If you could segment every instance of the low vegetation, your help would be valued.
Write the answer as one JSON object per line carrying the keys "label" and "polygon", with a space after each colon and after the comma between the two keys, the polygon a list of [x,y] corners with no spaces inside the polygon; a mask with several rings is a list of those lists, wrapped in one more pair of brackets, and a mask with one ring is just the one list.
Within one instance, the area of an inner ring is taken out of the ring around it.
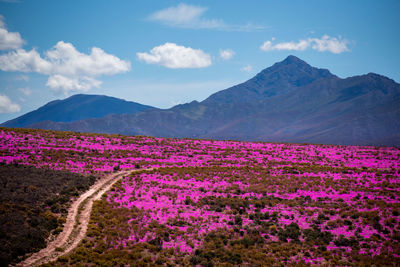
{"label": "low vegetation", "polygon": [[77,196],[86,190],[95,182],[95,176],[84,176],[64,171],[57,171],[46,169],[39,169],[29,166],[10,164],[0,164],[0,265],[4,266],[16,261],[22,256],[27,253],[36,251],[46,246],[46,240],[50,234],[55,235],[62,231],[68,206],[70,199]]}
{"label": "low vegetation", "polygon": [[96,173],[102,174],[126,169],[155,168],[151,171],[131,173],[115,185],[102,200],[95,203],[87,235],[77,249],[49,265],[99,265],[103,266],[132,265],[174,265],[229,266],[236,265],[259,266],[303,265],[354,266],[372,265],[383,266],[400,266],[400,149],[391,147],[349,146],[264,143],[146,137],[140,136],[102,135],[20,129],[0,129],[0,161],[9,164],[22,164],[87,174]]}

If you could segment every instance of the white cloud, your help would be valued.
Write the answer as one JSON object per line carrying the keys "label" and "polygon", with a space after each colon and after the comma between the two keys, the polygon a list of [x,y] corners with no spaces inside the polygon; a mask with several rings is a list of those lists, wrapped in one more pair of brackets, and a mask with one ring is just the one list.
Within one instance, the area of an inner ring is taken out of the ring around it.
{"label": "white cloud", "polygon": [[270,42],[269,40],[263,43],[260,47],[261,50],[266,51],[286,50],[299,51],[303,51],[309,48],[322,52],[326,51],[337,54],[344,52],[350,51],[347,46],[348,42],[346,39],[331,37],[327,35],[323,35],[320,39],[316,38],[312,38],[302,39],[297,42],[284,42],[273,44],[274,38]]}
{"label": "white cloud", "polygon": [[14,103],[5,95],[0,95],[0,114],[8,113],[12,113],[19,112],[21,109],[19,105],[15,103]]}
{"label": "white cloud", "polygon": [[149,20],[156,21],[168,26],[174,27],[194,29],[210,29],[232,31],[253,31],[262,30],[266,28],[263,26],[255,25],[251,23],[244,25],[230,25],[226,23],[220,19],[210,19],[204,18],[204,14],[208,8],[199,6],[189,5],[182,3],[177,6],[164,9],[155,12],[148,17]]}
{"label": "white cloud", "polygon": [[235,54],[235,52],[234,51],[230,49],[225,49],[227,50],[220,50],[219,53],[220,57],[224,60],[228,60],[232,58]]}
{"label": "white cloud", "polygon": [[130,70],[130,62],[124,61],[113,55],[105,53],[102,49],[95,47],[92,48],[90,54],[84,54],[79,52],[71,43],[67,43],[60,41],[50,50],[46,52],[47,59],[51,64],[54,69],[50,73],[75,76],[88,76],[111,75]]}
{"label": "white cloud", "polygon": [[24,44],[24,40],[23,40],[18,32],[10,32],[7,30],[4,17],[0,14],[0,50],[8,50],[20,48]]}
{"label": "white cloud", "polygon": [[300,41],[296,43],[294,42],[284,42],[276,44],[273,44],[272,41],[266,41],[260,48],[265,51],[282,50],[289,50],[302,51],[308,48],[310,44],[308,40],[300,40]]}
{"label": "white cloud", "polygon": [[190,5],[181,3],[177,6],[164,9],[156,12],[149,16],[149,20],[157,21],[169,26],[185,28],[205,28],[210,29],[221,28],[226,27],[225,23],[220,20],[210,19],[212,20],[201,18],[207,9],[208,8]]}
{"label": "white cloud", "polygon": [[316,38],[312,39],[313,41],[312,49],[322,52],[324,51],[328,51],[337,54],[349,51],[348,47],[347,46],[348,41],[346,40],[342,40],[340,36],[338,37],[340,38],[331,37],[327,35],[325,35],[320,39],[316,39]]}
{"label": "white cloud", "polygon": [[157,20],[163,22],[174,25],[175,24],[179,24],[190,23],[195,20],[199,20],[199,19],[207,9],[207,8],[189,5],[188,5],[182,3],[177,6],[164,9],[156,12],[152,14],[149,18],[153,20]]}
{"label": "white cloud", "polygon": [[189,47],[180,46],[173,43],[165,43],[165,44],[152,48],[149,53],[137,53],[138,59],[144,61],[149,64],[158,64],[168,68],[176,69],[179,68],[202,68],[212,65],[211,56],[199,49],[193,49]]}
{"label": "white cloud", "polygon": [[26,51],[23,49],[19,49],[0,56],[0,70],[5,71],[34,72],[50,76],[46,84],[55,91],[67,93],[73,91],[86,91],[94,87],[100,86],[101,82],[95,79],[99,76],[104,75],[112,75],[124,72],[129,71],[131,67],[129,61],[124,61],[113,55],[105,53],[101,48],[93,47],[90,54],[85,54],[78,51],[71,43],[67,43],[60,41],[51,49],[45,53],[43,58],[36,50]]}
{"label": "white cloud", "polygon": [[28,88],[19,88],[18,91],[19,91],[26,96],[30,96],[32,93],[32,91]]}
{"label": "white cloud", "polygon": [[86,92],[90,90],[90,89],[94,87],[98,88],[101,84],[102,82],[93,78],[89,77],[81,77],[73,78],[57,74],[49,77],[47,82],[46,85],[51,88],[56,92],[62,92],[67,93],[75,91]]}
{"label": "white cloud", "polygon": [[0,55],[0,70],[5,71],[31,72],[35,72],[43,74],[49,74],[52,70],[52,64],[48,61],[42,58],[39,53],[35,50],[27,51],[23,49],[18,49],[18,50],[10,52],[6,54]]}
{"label": "white cloud", "polygon": [[249,65],[249,64],[241,68],[241,71],[245,72],[249,72],[248,73],[252,71],[253,69],[252,65]]}

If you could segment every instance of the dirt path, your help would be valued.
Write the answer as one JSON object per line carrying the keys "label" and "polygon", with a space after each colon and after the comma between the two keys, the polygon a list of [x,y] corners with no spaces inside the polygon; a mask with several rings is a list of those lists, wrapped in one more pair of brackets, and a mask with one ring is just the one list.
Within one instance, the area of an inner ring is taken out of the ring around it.
{"label": "dirt path", "polygon": [[35,266],[52,261],[76,248],[83,238],[85,237],[93,203],[96,200],[100,199],[102,195],[106,192],[119,180],[125,175],[134,172],[145,170],[152,170],[152,168],[146,169],[126,170],[108,175],[102,178],[93,185],[92,185],[90,189],[84,193],[76,200],[72,204],[68,211],[68,215],[62,232],[51,242],[43,249],[38,252],[33,254],[28,258],[16,265],[17,266]]}

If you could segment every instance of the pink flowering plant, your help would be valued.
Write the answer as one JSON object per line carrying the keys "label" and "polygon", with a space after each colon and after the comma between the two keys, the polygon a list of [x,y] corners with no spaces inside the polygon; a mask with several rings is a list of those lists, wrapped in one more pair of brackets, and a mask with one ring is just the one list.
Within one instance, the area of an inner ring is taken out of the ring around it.
{"label": "pink flowering plant", "polygon": [[22,164],[81,173],[103,173],[121,169],[154,168],[153,170],[136,172],[123,178],[103,199],[95,204],[87,236],[77,250],[69,256],[61,257],[56,264],[134,264],[145,263],[211,266],[209,265],[292,265],[296,264],[313,265],[359,265],[375,263],[379,265],[399,265],[400,247],[400,148],[376,147],[265,143],[122,136],[2,129],[0,133],[0,162]]}

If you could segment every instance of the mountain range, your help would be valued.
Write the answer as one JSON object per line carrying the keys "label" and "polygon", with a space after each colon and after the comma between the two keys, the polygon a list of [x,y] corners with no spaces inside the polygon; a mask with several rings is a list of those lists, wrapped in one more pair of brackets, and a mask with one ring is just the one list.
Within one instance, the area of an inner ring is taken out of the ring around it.
{"label": "mountain range", "polygon": [[149,109],[153,107],[112,97],[100,95],[93,95],[77,94],[63,100],[55,100],[50,102],[36,110],[25,114],[17,118],[8,121],[2,124],[2,126],[9,127],[26,127],[36,123],[49,121],[56,122],[71,122],[91,118],[101,118],[110,114],[131,114]]}
{"label": "mountain range", "polygon": [[[400,146],[400,84],[386,77],[373,73],[341,79],[327,70],[313,67],[295,56],[288,56],[287,58],[262,71],[248,81],[218,92],[201,102],[194,101],[190,103],[175,106],[169,109],[159,109],[146,106],[142,106],[134,111],[116,112],[110,109],[97,116],[89,116],[91,112],[82,105],[77,111],[75,117],[65,117],[61,120],[52,119],[51,114],[44,114],[40,111],[51,104],[56,110],[60,110],[59,117],[64,113],[68,106],[66,101],[77,96],[56,102],[51,102],[38,110],[2,124],[7,127],[23,127],[84,132],[115,133],[130,135],[144,135],[164,137],[179,137],[257,141],[308,143],[352,145]],[[21,118],[30,114],[29,121]],[[95,98],[101,96],[85,96]]]}

